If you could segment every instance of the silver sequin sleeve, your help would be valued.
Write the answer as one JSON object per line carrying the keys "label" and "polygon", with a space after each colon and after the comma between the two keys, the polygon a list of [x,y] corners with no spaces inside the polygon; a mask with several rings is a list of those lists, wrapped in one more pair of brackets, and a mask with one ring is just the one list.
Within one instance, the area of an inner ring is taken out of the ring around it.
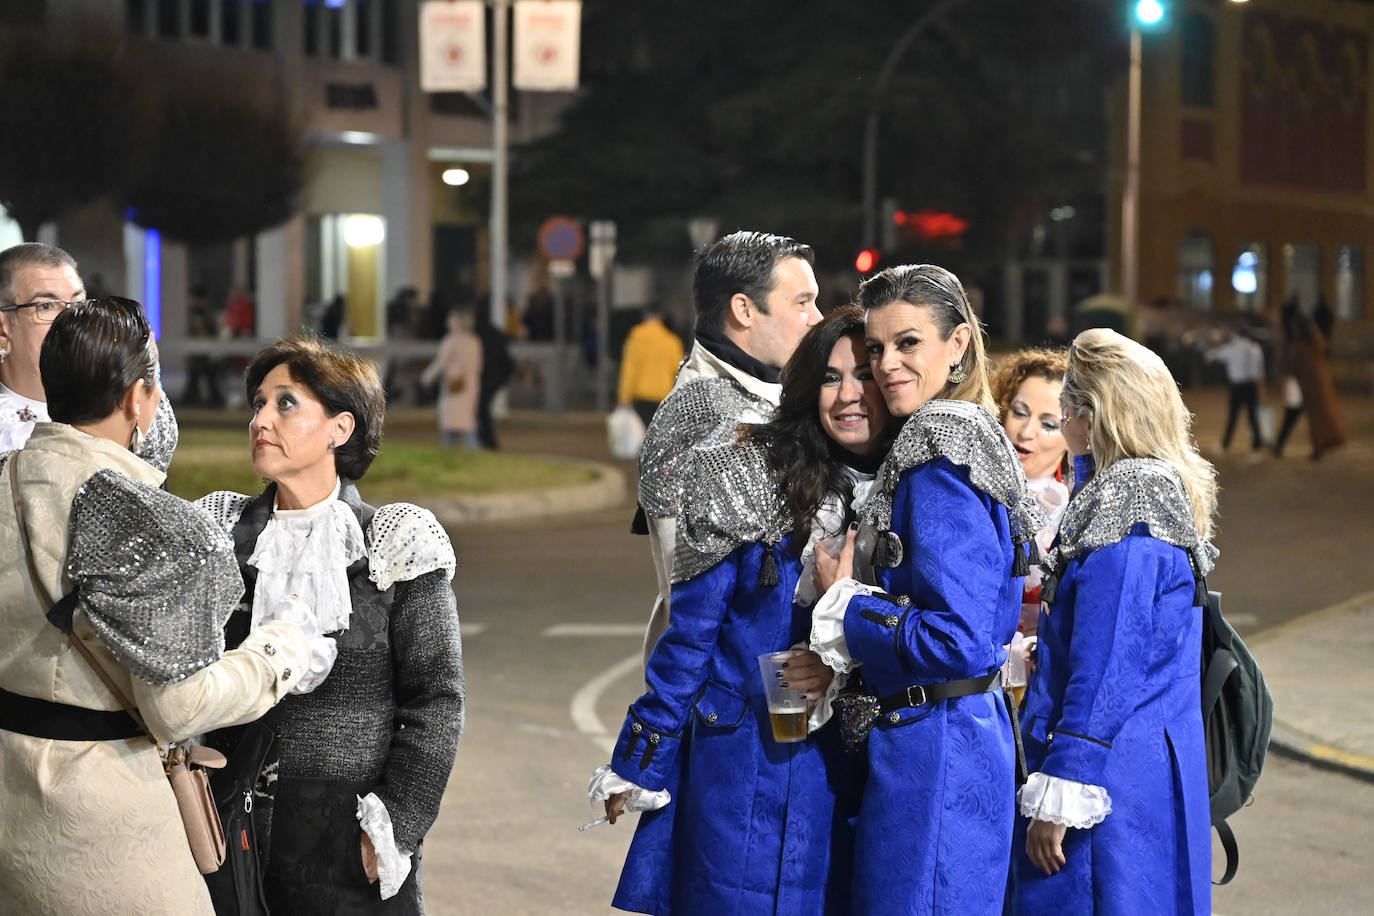
{"label": "silver sequin sleeve", "polygon": [[1061,523],[1058,544],[1051,552],[1047,562],[1048,569],[1060,574],[1071,558],[1122,541],[1137,524],[1147,524],[1152,537],[1188,551],[1196,575],[1206,576],[1213,567],[1218,551],[1197,532],[1187,491],[1173,466],[1159,459],[1139,458],[1119,460],[1094,475],[1073,498]]}
{"label": "silver sequin sleeve", "polygon": [[120,663],[137,678],[159,687],[176,683],[218,659],[224,650],[223,625],[243,595],[244,587],[230,539],[205,512],[167,492],[142,484],[111,470],[100,470],[81,486],[73,500],[67,570],[93,629]]}
{"label": "silver sequin sleeve", "polygon": [[165,473],[168,469],[179,440],[179,426],[169,398],[164,389],[155,412],[152,424],[137,454],[144,461]]}
{"label": "silver sequin sleeve", "polygon": [[698,452],[734,441],[736,428],[742,423],[764,423],[773,415],[773,407],[765,400],[751,394],[728,378],[698,378],[678,387],[660,406],[646,432],[641,450],[639,469],[639,502],[650,517],[675,517],[681,515],[685,488],[700,476],[693,466]]}
{"label": "silver sequin sleeve", "polygon": [[1029,493],[1024,472],[1004,431],[988,411],[971,402],[936,398],[924,404],[908,418],[879,470],[871,499],[861,513],[861,520],[881,530],[890,530],[893,500],[902,475],[908,470],[942,457],[954,464],[967,469],[971,483],[1007,509],[1016,543],[1027,543],[1047,522],[1043,511]]}
{"label": "silver sequin sleeve", "polygon": [[672,582],[677,583],[696,577],[718,563],[739,546],[750,542],[778,543],[788,531],[785,509],[775,476],[768,468],[765,449],[759,443],[729,441],[710,448],[699,448],[694,458],[693,475],[686,490],[673,559]]}

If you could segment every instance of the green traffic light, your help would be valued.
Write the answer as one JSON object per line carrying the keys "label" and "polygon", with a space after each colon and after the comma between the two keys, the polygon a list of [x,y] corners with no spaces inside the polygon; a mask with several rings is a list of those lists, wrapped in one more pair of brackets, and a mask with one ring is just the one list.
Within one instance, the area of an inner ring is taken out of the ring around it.
{"label": "green traffic light", "polygon": [[1135,7],[1135,17],[1141,23],[1147,25],[1154,25],[1161,21],[1164,15],[1164,6],[1157,0],[1138,0]]}

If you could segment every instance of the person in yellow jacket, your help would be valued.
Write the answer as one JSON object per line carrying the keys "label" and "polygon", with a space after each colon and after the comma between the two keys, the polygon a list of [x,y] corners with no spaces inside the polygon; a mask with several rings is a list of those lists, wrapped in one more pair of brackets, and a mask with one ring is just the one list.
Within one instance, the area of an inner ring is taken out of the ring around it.
{"label": "person in yellow jacket", "polygon": [[632,406],[647,428],[658,405],[672,390],[678,369],[684,358],[684,348],[681,339],[663,323],[661,312],[651,307],[646,310],[644,319],[629,332],[623,349],[618,394],[619,405]]}

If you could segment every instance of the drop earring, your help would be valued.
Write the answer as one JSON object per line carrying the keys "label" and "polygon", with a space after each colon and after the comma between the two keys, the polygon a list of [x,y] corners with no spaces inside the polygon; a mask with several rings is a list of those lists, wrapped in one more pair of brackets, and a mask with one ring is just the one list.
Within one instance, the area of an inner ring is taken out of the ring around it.
{"label": "drop earring", "polygon": [[957,385],[965,381],[968,377],[968,373],[957,363],[950,367],[950,372],[948,378],[949,383]]}
{"label": "drop earring", "polygon": [[332,452],[336,450],[336,443],[334,439],[330,439],[328,446],[328,450]]}
{"label": "drop earring", "polygon": [[128,449],[133,453],[137,454],[141,449],[144,439],[144,435],[136,422],[132,431]]}
{"label": "drop earring", "polygon": [[8,350],[4,348],[0,348],[0,364],[2,364],[8,355]]}

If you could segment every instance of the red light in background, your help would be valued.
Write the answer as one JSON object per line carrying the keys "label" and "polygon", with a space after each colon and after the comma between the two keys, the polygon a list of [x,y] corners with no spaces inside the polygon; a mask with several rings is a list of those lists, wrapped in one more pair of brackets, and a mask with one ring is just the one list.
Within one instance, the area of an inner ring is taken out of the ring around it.
{"label": "red light in background", "polygon": [[905,226],[909,219],[908,214],[904,211],[898,210],[893,212],[892,217],[893,223],[898,226]]}
{"label": "red light in background", "polygon": [[857,256],[855,262],[856,269],[861,273],[868,273],[878,265],[880,254],[877,249],[863,249]]}

